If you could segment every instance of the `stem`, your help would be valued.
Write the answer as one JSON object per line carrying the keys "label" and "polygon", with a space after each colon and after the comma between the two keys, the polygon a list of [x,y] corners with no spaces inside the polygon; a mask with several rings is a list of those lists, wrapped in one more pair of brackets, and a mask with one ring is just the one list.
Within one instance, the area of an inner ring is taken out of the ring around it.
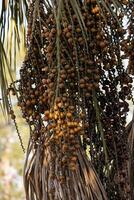
{"label": "stem", "polygon": [[96,92],[94,90],[93,93],[93,98],[94,106],[96,114],[96,116],[98,124],[98,129],[101,135],[101,139],[102,139],[103,146],[105,157],[105,163],[108,164],[108,158],[106,146],[106,143],[104,135],[103,128],[101,122],[99,108],[98,101],[96,96]]}
{"label": "stem", "polygon": [[56,22],[57,32],[56,44],[57,50],[57,70],[58,74],[57,77],[56,92],[56,98],[58,95],[58,88],[59,84],[60,72],[61,65],[60,60],[60,41],[61,27],[60,22],[61,16],[61,12],[62,2],[63,4],[62,0],[59,0],[58,11],[56,18]]}

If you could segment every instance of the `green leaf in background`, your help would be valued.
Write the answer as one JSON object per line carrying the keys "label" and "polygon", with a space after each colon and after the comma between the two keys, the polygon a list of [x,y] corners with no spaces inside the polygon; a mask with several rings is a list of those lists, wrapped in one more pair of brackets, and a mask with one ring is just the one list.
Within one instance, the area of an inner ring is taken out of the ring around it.
{"label": "green leaf in background", "polygon": [[17,1],[11,0],[2,0],[0,4],[0,92],[1,106],[5,113],[6,114],[10,113],[9,112],[7,96],[7,89],[10,81],[13,81],[15,78],[16,69],[17,61],[18,57],[19,57],[22,50],[22,48],[24,52],[25,44],[25,37],[27,21],[26,15],[28,8],[28,4],[27,0],[21,0]]}

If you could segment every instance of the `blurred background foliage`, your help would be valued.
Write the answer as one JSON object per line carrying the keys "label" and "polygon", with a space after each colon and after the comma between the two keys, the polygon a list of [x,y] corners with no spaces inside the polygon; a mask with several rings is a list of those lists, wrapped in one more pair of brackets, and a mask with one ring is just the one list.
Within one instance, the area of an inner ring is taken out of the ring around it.
{"label": "blurred background foliage", "polygon": [[[19,144],[19,142],[17,134],[14,126],[11,122],[5,121],[5,119],[2,113],[0,111],[0,119],[1,117],[0,124],[0,138],[1,136],[0,143],[0,200],[21,200],[25,199],[24,197],[23,184],[23,180],[22,176],[23,174],[24,158],[25,156]],[[16,105],[17,104],[14,104],[14,108],[17,118],[17,122],[19,126],[19,129],[21,133],[24,145],[26,146],[27,145],[28,135],[28,129],[27,125],[21,117],[21,114],[18,109]]]}

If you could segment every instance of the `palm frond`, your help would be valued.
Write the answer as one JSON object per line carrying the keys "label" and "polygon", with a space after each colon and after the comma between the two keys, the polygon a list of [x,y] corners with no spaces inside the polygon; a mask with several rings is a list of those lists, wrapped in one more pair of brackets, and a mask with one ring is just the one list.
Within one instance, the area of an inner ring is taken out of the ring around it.
{"label": "palm frond", "polygon": [[77,170],[73,171],[69,169],[66,169],[65,175],[58,175],[60,170],[62,174],[60,163],[57,158],[54,162],[55,162],[55,179],[52,178],[51,169],[51,150],[47,147],[44,152],[41,152],[40,146],[35,152],[31,152],[33,148],[32,145],[34,145],[30,142],[27,152],[27,156],[25,165],[24,174],[24,182],[26,194],[26,199],[30,200],[37,199],[52,199],[72,200],[77,199],[75,200],[86,199],[107,200],[107,197],[104,188],[91,163],[88,159],[84,151],[81,149],[78,150],[78,161]]}
{"label": "palm frond", "polygon": [[26,24],[27,18],[26,20],[26,15],[28,8],[28,3],[26,0],[20,1],[14,1],[4,0],[1,2],[1,6],[0,21],[0,50],[1,56],[0,63],[1,75],[0,86],[1,90],[0,94],[2,101],[2,105],[4,109],[5,113],[5,115],[9,112],[7,96],[7,91],[9,83],[13,81],[13,74],[15,74],[16,68],[16,60],[18,56],[18,53],[20,49],[20,40],[25,41],[21,38],[25,35]]}
{"label": "palm frond", "polygon": [[130,191],[131,195],[131,199],[134,199],[134,166],[133,168],[134,164],[134,112],[133,114],[133,118],[131,122],[127,125],[126,130],[129,135],[128,136],[129,155],[129,163],[128,167],[130,168],[128,168],[129,172],[128,170],[129,175],[130,185],[131,193]]}

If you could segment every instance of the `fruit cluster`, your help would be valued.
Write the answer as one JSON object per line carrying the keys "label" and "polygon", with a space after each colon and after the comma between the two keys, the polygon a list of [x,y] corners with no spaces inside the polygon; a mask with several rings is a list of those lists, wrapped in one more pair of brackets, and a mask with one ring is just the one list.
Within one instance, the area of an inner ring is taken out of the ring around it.
{"label": "fruit cluster", "polygon": [[[128,69],[133,75],[133,53],[132,48],[134,44],[133,39],[134,35],[133,30],[133,8],[128,1],[118,1],[118,4],[108,1],[98,1],[94,0],[76,1],[77,6],[75,7],[70,0],[63,1],[54,1],[54,5],[40,0],[38,4],[35,0],[30,4],[28,18],[27,46],[28,46],[27,54],[23,65],[20,71],[19,98],[18,104],[21,108],[24,117],[31,128],[32,140],[36,151],[41,144],[44,149],[48,148],[52,154],[50,159],[52,164],[50,172],[54,175],[54,165],[58,162],[61,170],[64,175],[68,167],[73,171],[78,170],[78,155],[79,149],[84,149],[90,156],[92,162],[106,188],[109,199],[128,199],[129,195],[129,189],[127,169],[128,152],[127,147],[127,135],[125,131],[126,114],[129,110],[127,100],[132,99],[132,80],[124,66],[122,60],[129,57],[129,64]],[[131,12],[131,21],[128,28],[130,33],[126,40],[126,30],[123,26],[123,22],[125,14]],[[63,8],[59,13],[59,7]]]}

